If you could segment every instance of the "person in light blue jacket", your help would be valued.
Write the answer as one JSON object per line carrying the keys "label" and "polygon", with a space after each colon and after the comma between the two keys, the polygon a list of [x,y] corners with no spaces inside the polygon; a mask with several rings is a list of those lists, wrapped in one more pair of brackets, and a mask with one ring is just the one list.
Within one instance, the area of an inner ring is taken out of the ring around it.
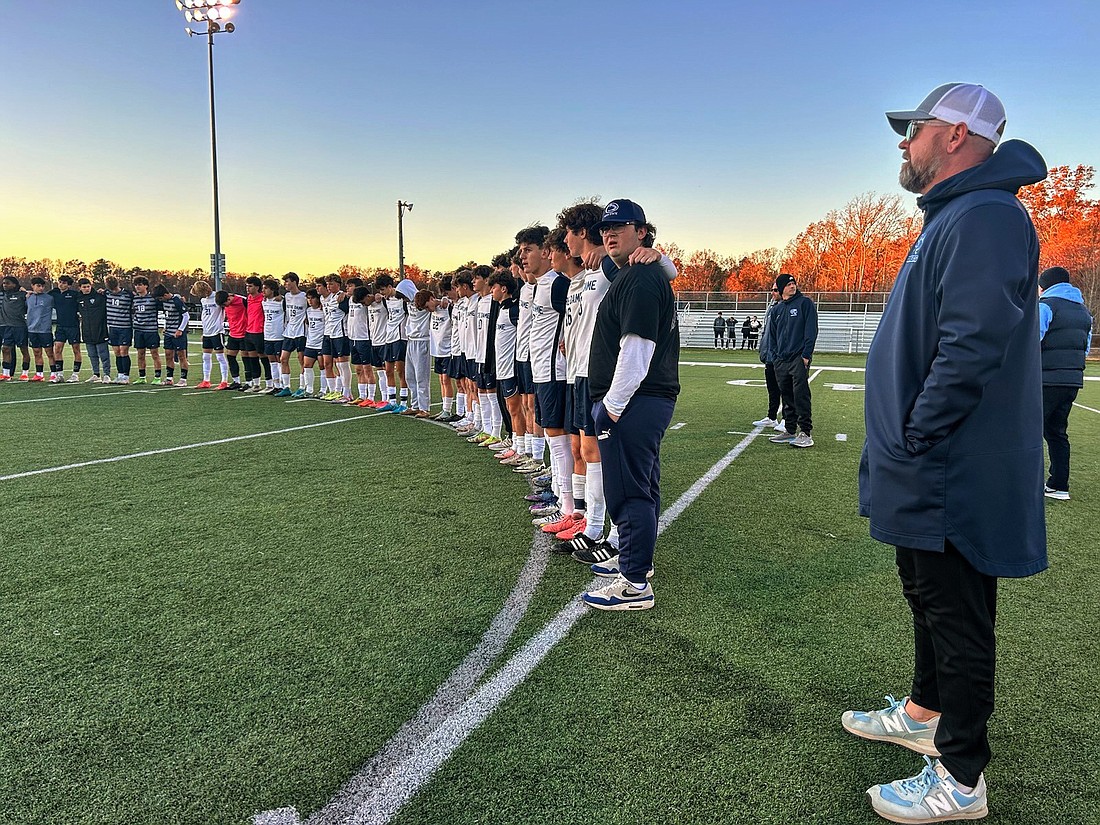
{"label": "person in light blue jacket", "polygon": [[[854,735],[897,744],[926,755],[926,768],[911,779],[872,786],[867,793],[872,807],[888,820],[919,823],[985,816],[988,804],[983,771],[989,760],[988,721],[993,712],[996,656],[995,621],[998,577],[1027,577],[1047,567],[1045,518],[1041,485],[1043,453],[1037,281],[1039,244],[1031,219],[1016,195],[1019,188],[1046,178],[1046,162],[1032,146],[1017,139],[999,143],[1006,119],[1002,103],[981,85],[953,83],[936,88],[915,110],[886,113],[892,128],[903,136],[900,184],[917,195],[925,226],[902,264],[867,358],[865,403],[866,437],[859,477],[860,513],[870,519],[871,536],[894,547],[902,588],[913,618],[915,654],[911,694],[881,710],[846,712],[841,724]],[[902,649],[902,640],[883,640],[883,651]]]}

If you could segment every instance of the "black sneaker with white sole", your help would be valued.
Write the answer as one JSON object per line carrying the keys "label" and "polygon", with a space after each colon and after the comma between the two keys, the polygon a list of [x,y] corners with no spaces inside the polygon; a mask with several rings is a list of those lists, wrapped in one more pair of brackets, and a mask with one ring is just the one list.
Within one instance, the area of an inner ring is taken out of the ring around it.
{"label": "black sneaker with white sole", "polygon": [[[617,556],[619,551],[612,546],[605,540],[598,543],[593,543],[593,547],[581,549],[582,548],[574,549],[571,555],[573,559],[580,563],[590,565],[600,563]],[[583,534],[572,541],[588,538]]]}

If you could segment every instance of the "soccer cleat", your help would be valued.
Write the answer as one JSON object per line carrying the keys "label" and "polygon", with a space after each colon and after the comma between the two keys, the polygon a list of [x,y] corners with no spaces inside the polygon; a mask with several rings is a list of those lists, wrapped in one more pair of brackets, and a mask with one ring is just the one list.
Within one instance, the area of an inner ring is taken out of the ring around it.
{"label": "soccer cleat", "polygon": [[[617,550],[615,555],[602,562],[591,565],[591,570],[593,574],[599,577],[615,577],[620,575],[619,558]],[[654,575],[654,568],[651,566],[646,575],[647,579],[652,579]]]}
{"label": "soccer cleat", "polygon": [[508,448],[497,452],[496,457],[500,463],[517,455],[516,451],[510,447]]}
{"label": "soccer cleat", "polygon": [[198,389],[211,389],[212,387],[210,380],[204,380],[195,386]]}
{"label": "soccer cleat", "polygon": [[1068,491],[1057,490],[1046,485],[1044,485],[1044,496],[1053,499],[1066,501],[1070,500],[1070,495]]}
{"label": "soccer cleat", "polygon": [[556,537],[559,541],[567,543],[556,550],[558,552],[562,552],[567,554],[571,552],[571,548],[568,548],[568,544],[577,537],[584,534],[584,532],[587,527],[587,520],[583,517],[576,521],[573,526],[556,534]]}
{"label": "soccer cleat", "polygon": [[545,469],[542,464],[532,459],[528,459],[525,463],[518,465],[513,468],[513,472],[520,474],[530,475],[536,473],[541,473]]}
{"label": "soccer cleat", "polygon": [[361,408],[375,408],[375,402],[368,400],[364,399],[359,402],[358,406]]}
{"label": "soccer cleat", "polygon": [[88,379],[86,379],[85,383],[93,384],[97,384],[102,383],[102,379],[97,375],[93,375]]}
{"label": "soccer cleat", "polygon": [[11,376],[7,375],[0,375],[0,382],[7,382],[13,380]]}
{"label": "soccer cleat", "polygon": [[78,374],[74,372],[70,376],[67,380],[67,383],[79,383],[80,379]]}
{"label": "soccer cleat", "polygon": [[506,466],[512,467],[514,468],[522,464],[528,460],[528,457],[517,452],[516,454],[507,459],[501,459],[500,463]]}
{"label": "soccer cleat", "polygon": [[228,385],[227,389],[232,390],[240,390],[242,387],[241,383],[237,380],[232,380]]}
{"label": "soccer cleat", "polygon": [[777,424],[776,420],[769,417],[766,417],[752,422],[752,426],[767,427],[773,427]]}
{"label": "soccer cleat", "polygon": [[[595,540],[589,537],[582,531],[567,541],[567,547],[573,559],[579,562],[589,564],[609,558],[618,552],[602,541]],[[594,555],[597,551],[606,552],[604,556],[598,558]],[[601,550],[606,545],[607,550]],[[583,558],[578,554],[583,554]]]}
{"label": "soccer cleat", "polygon": [[556,501],[538,502],[533,504],[528,508],[531,515],[537,518],[541,518],[550,515],[557,515],[560,511],[560,509]]}
{"label": "soccer cleat", "polygon": [[917,722],[904,710],[909,697],[897,700],[891,695],[886,695],[888,706],[881,710],[865,711],[847,711],[842,714],[841,721],[843,728],[849,732],[864,739],[894,743],[923,755],[938,757],[939,752],[935,745],[934,740],[939,721],[939,716],[926,723]]}
{"label": "soccer cleat", "polygon": [[150,381],[149,384],[153,386],[164,386],[164,380],[158,377]]}
{"label": "soccer cleat", "polygon": [[218,386],[211,388],[215,391],[224,391],[230,389],[232,389],[232,385],[227,382],[223,381],[216,385]]}
{"label": "soccer cleat", "polygon": [[132,382],[135,385],[142,385],[147,384],[147,380],[144,376],[139,376],[136,380]]}
{"label": "soccer cleat", "polygon": [[584,521],[583,515],[576,513],[562,514],[557,521],[552,522],[542,525],[542,532],[553,535],[557,535],[562,532],[573,528],[578,524]]}
{"label": "soccer cleat", "polygon": [[269,396],[275,397],[281,392],[282,388],[276,386],[272,386],[263,390],[263,394]]}
{"label": "soccer cleat", "polygon": [[560,512],[555,506],[552,513],[532,519],[532,524],[540,528],[545,525],[560,520],[561,516]]}
{"label": "soccer cleat", "polygon": [[397,403],[391,411],[396,414],[400,414],[406,411],[409,408],[403,403]]}
{"label": "soccer cleat", "polygon": [[32,382],[44,382],[45,380],[44,376],[37,374],[29,379]]}
{"label": "soccer cleat", "polygon": [[478,431],[467,437],[466,440],[469,443],[480,444],[482,440],[491,437],[486,433]]}
{"label": "soccer cleat", "polygon": [[790,443],[790,446],[797,448],[803,448],[812,447],[814,444],[813,440],[810,434],[803,431],[798,434]]}
{"label": "soccer cleat", "polygon": [[497,443],[492,446],[493,451],[502,452],[512,449],[512,440],[508,437],[505,438],[499,439]]}
{"label": "soccer cleat", "polygon": [[543,486],[548,486],[552,484],[552,474],[546,473],[545,475],[541,474],[537,475],[533,480],[535,484]]}
{"label": "soccer cleat", "polygon": [[639,589],[620,576],[602,588],[581,594],[581,599],[586,605],[598,609],[612,611],[651,609],[655,603],[652,587],[648,583]]}
{"label": "soccer cleat", "polygon": [[278,393],[275,393],[275,397],[285,398],[292,397],[294,393],[289,387],[284,387],[279,389]]}
{"label": "soccer cleat", "polygon": [[32,380],[28,372],[27,371],[23,371],[20,376],[18,380],[22,382],[26,382]]}
{"label": "soccer cleat", "polygon": [[490,436],[490,437],[479,442],[478,446],[492,450],[500,444],[501,440],[494,436]]}
{"label": "soccer cleat", "polygon": [[542,503],[554,500],[557,498],[552,491],[546,490],[530,493],[524,497],[528,502]]}
{"label": "soccer cleat", "polygon": [[795,434],[784,431],[781,433],[768,439],[770,442],[780,444],[791,444],[796,438]]}
{"label": "soccer cleat", "polygon": [[392,412],[397,409],[397,405],[392,402],[387,402],[382,406],[377,409],[381,412]]}
{"label": "soccer cleat", "polygon": [[173,386],[174,384],[174,380],[172,377],[168,377],[164,379],[163,384],[165,386]]}
{"label": "soccer cleat", "polygon": [[187,388],[187,383],[186,379],[180,379],[176,384],[175,386],[179,388]]}
{"label": "soccer cleat", "polygon": [[873,810],[885,819],[899,823],[928,823],[983,818],[988,814],[987,791],[984,775],[980,775],[976,786],[968,793],[963,792],[956,781],[939,760],[925,756],[925,768],[915,776],[885,784],[875,785],[867,790],[866,795]]}

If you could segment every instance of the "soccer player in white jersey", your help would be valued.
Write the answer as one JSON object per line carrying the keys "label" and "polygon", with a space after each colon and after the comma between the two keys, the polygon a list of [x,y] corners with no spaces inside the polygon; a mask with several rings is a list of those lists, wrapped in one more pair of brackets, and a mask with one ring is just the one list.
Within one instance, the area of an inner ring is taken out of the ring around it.
{"label": "soccer player in white jersey", "polygon": [[288,397],[294,394],[290,390],[291,378],[291,369],[290,364],[291,354],[296,351],[300,369],[304,366],[304,353],[306,337],[305,328],[305,315],[307,307],[306,293],[300,289],[300,279],[296,272],[288,272],[283,276],[285,319],[280,361],[281,383],[277,397]]}
{"label": "soccer player in white jersey", "polygon": [[326,278],[328,293],[323,299],[322,303],[326,313],[325,334],[322,345],[322,355],[325,369],[326,393],[322,399],[336,403],[346,403],[351,400],[350,391],[351,377],[348,342],[346,335],[346,322],[350,299],[344,291],[344,283],[338,275],[332,274]]}
{"label": "soccer player in white jersey", "polygon": [[[511,272],[520,285],[518,298],[519,306],[519,320],[517,326],[516,369],[517,384],[525,422],[526,436],[523,443],[517,444],[517,452],[525,457],[530,467],[541,466],[544,451],[545,435],[535,419],[534,385],[530,360],[530,331],[532,319],[532,304],[534,296],[536,276],[525,273],[517,246],[512,255]],[[519,462],[514,469],[515,473],[525,471],[524,462]],[[552,493],[547,493],[545,500],[553,497]]]}
{"label": "soccer player in white jersey", "polygon": [[435,372],[438,376],[442,400],[442,411],[432,418],[445,423],[458,420],[453,411],[455,396],[454,383],[450,374],[453,326],[451,312],[453,303],[457,298],[457,290],[453,287],[453,276],[447,275],[440,280],[440,297],[428,301],[427,308],[431,313],[429,337],[431,354]]}
{"label": "soccer player in white jersey", "polygon": [[[367,307],[370,339],[372,343],[370,353],[370,367],[375,380],[368,382],[368,397],[360,402],[360,407],[380,409],[386,405],[388,392],[388,380],[385,373],[384,349],[380,342],[384,337],[388,314],[384,299],[375,289],[372,293],[372,301]],[[374,401],[374,387],[377,383],[380,401]]]}
{"label": "soccer player in white jersey", "polygon": [[566,365],[561,350],[564,315],[569,279],[551,268],[548,244],[549,229],[543,225],[520,230],[516,238],[525,273],[536,278],[530,337],[531,366],[535,385],[537,422],[543,427],[550,447],[552,488],[559,501],[557,513],[549,513],[535,521],[541,525],[552,524],[555,533],[573,526],[583,517],[575,512],[572,490],[573,463],[568,434],[565,428],[567,395],[566,390]]}
{"label": "soccer player in white jersey", "polygon": [[477,300],[472,285],[473,281],[471,270],[460,270],[455,280],[459,297],[453,315],[453,322],[457,336],[451,358],[458,358],[460,375],[458,382],[459,387],[457,401],[460,409],[465,403],[465,412],[462,419],[454,424],[459,435],[471,435],[479,429],[480,416],[476,385],[473,379],[474,370],[472,332]]}
{"label": "soccer player in white jersey", "polygon": [[228,390],[229,371],[227,359],[224,352],[223,336],[225,325],[225,312],[213,296],[210,284],[205,281],[196,281],[190,293],[200,299],[202,331],[202,361],[203,379],[196,387],[200,389],[211,389],[212,362],[216,356],[220,370],[221,380],[214,390]]}
{"label": "soccer player in white jersey", "polygon": [[527,433],[515,375],[515,352],[519,315],[518,284],[510,272],[502,270],[493,274],[489,279],[492,298],[496,305],[494,328],[491,332],[495,374],[501,396],[504,400],[512,426],[511,445],[502,451],[498,452],[498,459],[505,463],[518,464],[518,455],[512,445],[522,442]]}
{"label": "soccer player in white jersey", "polygon": [[350,352],[350,362],[355,373],[357,385],[357,394],[353,395],[352,404],[360,406],[369,396],[373,396],[373,370],[371,364],[371,346],[369,308],[374,302],[373,286],[357,286],[352,289],[347,325]]}
{"label": "soccer player in white jersey", "polygon": [[274,279],[267,279],[262,283],[263,339],[263,351],[262,356],[270,366],[271,378],[265,381],[266,394],[275,395],[281,391],[281,368],[280,363],[285,322],[285,309],[279,284]]}
{"label": "soccer player in white jersey", "polygon": [[466,377],[463,326],[472,292],[472,278],[467,270],[459,270],[454,274],[453,281],[456,297],[453,304],[451,316],[452,321],[451,360],[448,373],[456,384],[456,419],[450,423],[460,433],[467,431],[472,422],[472,398],[467,408],[468,390]]}
{"label": "soccer player in white jersey", "polygon": [[325,314],[321,304],[321,295],[315,287],[305,291],[307,306],[305,316],[305,344],[303,352],[303,366],[298,389],[293,395],[294,398],[314,398],[314,367],[321,355],[325,324]]}
{"label": "soccer player in white jersey", "polygon": [[383,296],[387,317],[386,324],[381,343],[384,349],[383,357],[388,385],[386,404],[379,410],[401,414],[408,409],[408,388],[406,384],[404,371],[407,346],[407,296],[397,292],[394,278],[384,272],[375,279],[375,289]]}
{"label": "soccer player in white jersey", "polygon": [[490,333],[495,322],[494,303],[489,286],[489,277],[494,273],[489,266],[479,265],[471,272],[474,295],[470,297],[473,320],[473,358],[475,365],[473,378],[477,389],[481,420],[479,430],[466,439],[480,446],[490,446],[500,443],[502,416],[497,397],[497,384],[495,374],[495,363],[487,363],[487,356],[490,351]]}
{"label": "soccer player in white jersey", "polygon": [[431,394],[430,325],[432,313],[428,303],[436,301],[430,290],[422,289],[415,292],[413,301],[408,304],[408,314],[407,329],[408,339],[405,366],[409,384],[412,391],[409,413],[418,418],[430,418]]}

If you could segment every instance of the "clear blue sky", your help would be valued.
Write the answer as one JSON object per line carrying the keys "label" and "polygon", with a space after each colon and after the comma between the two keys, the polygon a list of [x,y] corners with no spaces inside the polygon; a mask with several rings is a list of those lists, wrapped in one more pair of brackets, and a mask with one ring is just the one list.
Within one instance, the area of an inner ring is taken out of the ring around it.
{"label": "clear blue sky", "polygon": [[[397,198],[415,202],[406,220],[406,259],[440,270],[507,249],[516,230],[534,221],[552,222],[560,208],[582,196],[629,197],[644,205],[662,240],[735,254],[784,243],[811,222],[863,191],[897,193],[899,153],[882,111],[915,106],[935,85],[955,79],[982,83],[1002,97],[1008,112],[1007,136],[1031,141],[1051,165],[1100,164],[1096,34],[1100,29],[1100,4],[1093,2],[821,2],[747,3],[717,0],[674,2],[406,2],[241,0],[234,34],[218,36],[215,50],[224,249],[230,271],[325,273],[342,263],[395,265]],[[0,255],[97,258],[157,268],[206,267],[212,250],[205,38],[189,39],[173,0],[5,0],[0,39],[0,151]]]}

